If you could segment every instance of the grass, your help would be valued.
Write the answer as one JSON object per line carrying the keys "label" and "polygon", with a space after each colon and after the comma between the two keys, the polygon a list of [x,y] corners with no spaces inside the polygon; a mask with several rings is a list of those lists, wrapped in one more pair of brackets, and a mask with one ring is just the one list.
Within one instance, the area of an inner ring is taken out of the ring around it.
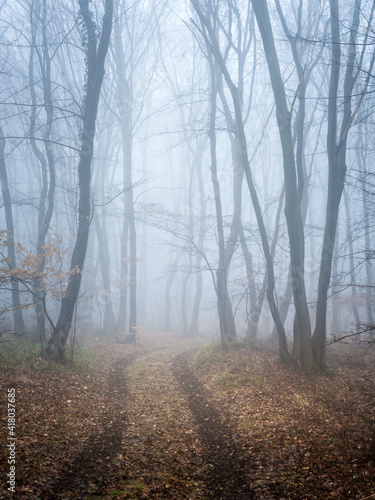
{"label": "grass", "polygon": [[72,369],[77,370],[83,367],[95,368],[100,358],[98,353],[86,346],[74,346],[74,352],[69,344],[66,349],[66,355],[68,363],[64,365],[48,360],[43,357],[43,348],[45,348],[45,343],[22,336],[11,334],[3,334],[0,338],[0,369],[7,370],[13,368],[22,369],[27,368],[31,368],[42,371],[44,370],[63,371]]}
{"label": "grass", "polygon": [[195,367],[201,367],[202,365],[214,363],[217,364],[225,363],[226,359],[225,353],[217,345],[213,344],[204,347],[199,350],[195,357],[194,363]]}
{"label": "grass", "polygon": [[[121,494],[135,495],[139,493],[143,492],[148,489],[144,482],[140,479],[132,479],[128,481],[127,482],[125,488],[121,491],[112,491],[111,494],[113,496]],[[133,498],[137,498],[138,497],[134,496]]]}

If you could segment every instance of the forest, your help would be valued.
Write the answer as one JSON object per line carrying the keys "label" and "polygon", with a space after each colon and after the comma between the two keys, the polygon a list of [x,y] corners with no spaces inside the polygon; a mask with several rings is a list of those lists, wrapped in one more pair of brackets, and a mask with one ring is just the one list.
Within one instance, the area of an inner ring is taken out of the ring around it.
{"label": "forest", "polygon": [[0,7],[0,353],[1,417],[4,423],[0,486],[5,498],[36,499],[99,498],[278,499],[375,498],[375,362],[374,179],[375,1],[365,0],[1,0]]}

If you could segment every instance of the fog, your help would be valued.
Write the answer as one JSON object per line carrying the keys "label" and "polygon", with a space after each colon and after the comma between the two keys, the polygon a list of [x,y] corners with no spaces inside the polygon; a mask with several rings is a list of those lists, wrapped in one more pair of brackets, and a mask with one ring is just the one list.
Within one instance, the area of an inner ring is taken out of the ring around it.
{"label": "fog", "polygon": [[[373,1],[320,2],[291,0],[262,3],[251,1],[175,1],[155,0],[131,2],[115,0],[111,14],[111,2],[13,1],[1,3],[0,163],[2,192],[0,214],[2,261],[0,271],[1,299],[0,328],[40,336],[50,342],[58,337],[57,349],[63,349],[69,335],[122,337],[134,341],[146,331],[171,331],[184,336],[204,336],[220,340],[225,346],[243,336],[250,341],[278,339],[282,358],[292,352],[308,371],[312,360],[324,367],[324,345],[327,340],[367,330],[373,323],[374,124],[373,120],[374,60]],[[94,108],[95,87],[98,91],[98,108],[94,118],[95,130],[85,127]],[[101,62],[106,70],[101,81]]]}

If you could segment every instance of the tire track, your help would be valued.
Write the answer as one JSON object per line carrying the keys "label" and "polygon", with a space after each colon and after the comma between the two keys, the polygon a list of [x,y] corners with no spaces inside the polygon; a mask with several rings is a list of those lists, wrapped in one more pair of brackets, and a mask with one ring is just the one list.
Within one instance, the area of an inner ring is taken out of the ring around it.
{"label": "tire track", "polygon": [[222,421],[219,409],[215,408],[209,400],[208,392],[189,367],[187,359],[189,352],[184,352],[174,359],[172,365],[172,371],[185,398],[188,406],[193,415],[204,450],[202,458],[208,470],[205,479],[205,484],[211,495],[216,500],[249,500],[254,498],[251,486],[251,458],[236,442],[233,437],[233,433],[230,427]]}
{"label": "tire track", "polygon": [[64,465],[61,473],[43,494],[43,499],[59,499],[70,500],[84,498],[89,498],[91,494],[97,497],[104,489],[113,469],[113,463],[122,446],[123,433],[126,423],[126,416],[120,410],[122,406],[121,402],[126,400],[128,395],[127,378],[124,368],[129,366],[133,361],[133,355],[118,359],[113,363],[108,388],[108,395],[105,413],[100,419],[100,423],[91,434],[77,455]]}

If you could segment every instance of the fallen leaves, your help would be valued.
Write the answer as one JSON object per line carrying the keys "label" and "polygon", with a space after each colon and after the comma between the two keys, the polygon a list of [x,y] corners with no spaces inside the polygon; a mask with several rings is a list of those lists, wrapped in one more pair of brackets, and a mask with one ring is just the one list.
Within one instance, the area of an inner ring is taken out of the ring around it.
{"label": "fallen leaves", "polygon": [[[288,367],[281,365],[274,354],[244,348],[224,353],[219,347],[205,347],[195,357],[192,341],[164,338],[151,338],[143,345],[97,343],[97,349],[104,353],[104,359],[94,368],[84,368],[81,372],[17,369],[0,374],[2,393],[6,395],[9,379],[14,381],[17,392],[17,490],[19,499],[86,498],[172,499],[239,498],[239,490],[248,498],[271,499],[370,499],[375,488],[375,407],[374,360],[361,357],[354,363],[351,352],[337,350],[331,364],[338,376],[332,379],[320,378],[310,379]],[[6,456],[1,449],[1,489],[6,492]],[[180,355],[184,366],[180,365],[181,377],[175,377],[175,358]],[[5,405],[0,403],[1,419],[5,419]],[[226,482],[238,490],[226,491]]]}

